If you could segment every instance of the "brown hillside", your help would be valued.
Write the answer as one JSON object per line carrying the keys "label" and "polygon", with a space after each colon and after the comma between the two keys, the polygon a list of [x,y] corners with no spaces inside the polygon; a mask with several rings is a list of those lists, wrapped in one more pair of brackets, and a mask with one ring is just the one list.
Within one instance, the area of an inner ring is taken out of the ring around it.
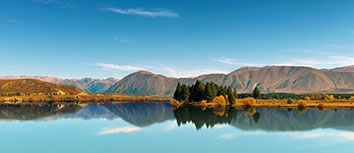
{"label": "brown hillside", "polygon": [[15,79],[34,79],[52,83],[67,85],[72,85],[77,87],[86,92],[91,93],[102,93],[104,92],[115,83],[119,80],[115,78],[99,79],[86,78],[78,79],[65,79],[47,76],[0,76],[0,79],[6,79],[4,80]]}
{"label": "brown hillside", "polygon": [[49,94],[70,95],[76,95],[84,92],[76,87],[69,85],[63,85],[55,84],[38,80],[32,79],[13,79],[11,80],[0,80],[0,94],[14,94],[29,95],[27,94],[34,95]]}

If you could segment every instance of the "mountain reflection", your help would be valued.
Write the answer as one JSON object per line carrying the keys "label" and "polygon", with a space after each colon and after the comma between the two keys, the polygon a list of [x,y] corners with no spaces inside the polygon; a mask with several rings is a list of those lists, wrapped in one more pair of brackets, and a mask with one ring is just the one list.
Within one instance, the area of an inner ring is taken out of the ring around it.
{"label": "mountain reflection", "polygon": [[333,109],[322,110],[314,109],[298,109],[286,108],[270,109],[262,108],[258,109],[250,107],[246,108],[238,109],[231,107],[226,107],[208,108],[189,106],[183,106],[174,110],[174,114],[178,125],[190,123],[193,123],[197,129],[202,128],[204,124],[207,128],[212,127],[217,124],[228,124],[235,127],[246,130],[282,131],[295,131],[310,130],[320,128],[331,128],[345,130],[354,131],[354,122],[352,118],[354,115],[354,111],[342,109],[337,110]]}
{"label": "mountain reflection", "polygon": [[0,120],[32,120],[45,121],[49,120],[54,121],[60,119],[83,119],[87,120],[94,119],[105,119],[112,120],[120,118],[129,123],[141,127],[145,127],[164,122],[168,120],[175,120],[178,127],[188,123],[194,124],[196,129],[207,128],[212,128],[216,125],[221,124],[226,124],[240,129],[247,130],[280,131],[296,131],[311,130],[319,128],[330,128],[350,131],[354,131],[354,111],[347,109],[328,109],[324,110],[314,109],[276,108],[278,109],[254,108],[250,107],[248,108],[218,107],[209,108],[207,107],[185,106],[172,109],[169,103],[160,102],[150,103],[127,103],[103,105],[78,105],[44,104],[40,105],[36,104],[26,105],[0,105]]}

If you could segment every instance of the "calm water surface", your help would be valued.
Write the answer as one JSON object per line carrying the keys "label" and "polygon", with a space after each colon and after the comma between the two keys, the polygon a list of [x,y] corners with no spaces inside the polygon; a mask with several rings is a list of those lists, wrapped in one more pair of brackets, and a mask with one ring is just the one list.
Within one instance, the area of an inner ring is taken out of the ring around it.
{"label": "calm water surface", "polygon": [[316,152],[327,153],[333,152],[350,153],[354,152],[354,110],[335,109],[320,110],[316,109],[299,110],[295,109],[256,109],[250,108],[238,109],[222,107],[218,108],[184,107],[171,109],[170,103],[128,103],[122,104],[91,106],[82,106],[74,105],[61,107],[49,106],[14,106],[0,107],[0,132],[1,140],[0,145],[2,153],[128,153],[146,153],[167,152],[172,153],[176,152],[192,153],[241,152],[262,153],[266,152],[273,153],[302,153],[307,152],[312,153]]}

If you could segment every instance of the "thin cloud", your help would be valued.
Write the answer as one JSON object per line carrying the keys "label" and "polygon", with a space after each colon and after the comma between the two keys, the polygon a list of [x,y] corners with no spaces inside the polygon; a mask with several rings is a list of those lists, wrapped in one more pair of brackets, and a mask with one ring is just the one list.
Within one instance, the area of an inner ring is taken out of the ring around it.
{"label": "thin cloud", "polygon": [[144,68],[136,66],[128,65],[120,65],[105,63],[96,63],[95,65],[100,67],[104,70],[113,70],[128,71],[133,71],[144,70]]}
{"label": "thin cloud", "polygon": [[99,10],[101,10],[108,11],[120,14],[127,15],[136,15],[150,17],[179,17],[179,14],[173,11],[174,10],[157,9],[153,10],[135,9],[129,8],[131,9],[113,8],[106,8],[102,9]]}
{"label": "thin cloud", "polygon": [[97,66],[102,68],[102,70],[110,71],[114,70],[123,71],[136,71],[143,70],[152,71],[153,73],[157,73],[162,74],[166,76],[179,78],[190,77],[196,77],[205,74],[224,74],[228,73],[227,71],[212,69],[205,69],[185,70],[178,70],[168,66],[152,66],[146,65],[142,66],[136,65],[119,65],[107,63],[96,63],[92,66]]}
{"label": "thin cloud", "polygon": [[13,19],[7,19],[8,22],[11,23],[22,25],[25,25],[25,23],[21,21]]}
{"label": "thin cloud", "polygon": [[131,41],[120,37],[114,36],[113,37],[114,40],[119,42],[122,43],[133,43]]}
{"label": "thin cloud", "polygon": [[107,135],[111,134],[124,133],[129,133],[138,131],[142,130],[142,128],[136,127],[122,127],[118,128],[106,129],[98,132],[97,134],[100,135]]}
{"label": "thin cloud", "polygon": [[289,59],[288,58],[289,62],[283,64],[286,65],[292,65],[307,66],[319,68],[324,68],[329,66],[327,65],[336,66],[334,67],[340,66],[344,66],[353,65],[354,63],[354,57],[348,56],[326,56],[324,57],[310,58],[301,59],[297,58]]}
{"label": "thin cloud", "polygon": [[251,66],[255,66],[258,64],[253,64],[249,63],[239,62],[233,59],[224,57],[220,57],[222,58],[210,58],[213,60],[224,64],[235,65]]}
{"label": "thin cloud", "polygon": [[190,77],[196,77],[205,74],[224,74],[228,73],[227,71],[211,69],[204,69],[186,70],[177,70],[173,68],[167,66],[163,66],[161,67],[157,67],[153,68],[164,72],[170,76],[179,78]]}

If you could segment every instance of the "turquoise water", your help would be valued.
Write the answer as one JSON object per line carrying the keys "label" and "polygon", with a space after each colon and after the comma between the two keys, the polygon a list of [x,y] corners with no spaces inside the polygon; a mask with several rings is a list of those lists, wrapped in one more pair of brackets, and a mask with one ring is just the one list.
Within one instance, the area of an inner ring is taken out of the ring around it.
{"label": "turquoise water", "polygon": [[169,103],[130,103],[126,104],[87,106],[80,106],[74,105],[61,107],[53,106],[14,106],[0,107],[0,132],[1,140],[0,144],[1,152],[9,153],[130,153],[183,152],[187,153],[243,152],[258,153],[262,152],[277,153],[293,153],[306,152],[310,153],[319,152],[324,153],[335,152],[348,153],[354,150],[354,110],[332,109],[323,110],[313,109],[302,110],[292,109],[251,109],[217,108],[183,107],[171,109]]}

